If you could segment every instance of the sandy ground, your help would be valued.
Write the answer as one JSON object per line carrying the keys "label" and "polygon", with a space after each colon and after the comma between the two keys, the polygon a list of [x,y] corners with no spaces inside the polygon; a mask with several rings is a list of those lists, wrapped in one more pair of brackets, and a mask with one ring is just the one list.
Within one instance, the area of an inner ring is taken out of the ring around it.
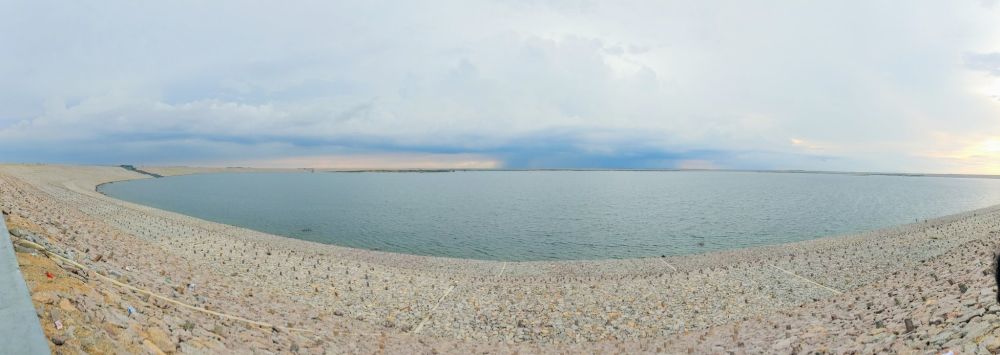
{"label": "sandy ground", "polygon": [[[985,354],[1000,349],[1000,312],[989,266],[1000,228],[1000,209],[995,207],[882,230],[776,246],[681,257],[598,261],[509,263],[414,256],[353,249],[284,238],[118,201],[94,192],[96,184],[149,177],[115,167],[0,165],[0,202],[14,236],[35,241],[93,271],[82,270],[27,251],[18,254],[47,335],[59,352],[104,352],[108,343],[118,352],[246,353],[443,352],[693,352],[697,353],[824,352],[934,352],[946,349]],[[111,283],[95,273],[197,308],[191,309]],[[204,309],[274,326],[264,326],[210,314]],[[165,175],[199,172],[187,169],[153,171]],[[42,269],[52,269],[53,278],[38,278]],[[65,316],[61,330],[48,323]],[[77,310],[63,312],[65,302]]]}

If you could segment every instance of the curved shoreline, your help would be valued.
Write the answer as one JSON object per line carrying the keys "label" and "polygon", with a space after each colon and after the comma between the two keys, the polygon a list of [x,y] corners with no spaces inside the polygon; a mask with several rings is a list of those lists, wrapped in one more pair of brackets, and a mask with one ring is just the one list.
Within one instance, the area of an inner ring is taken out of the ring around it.
{"label": "curved shoreline", "polygon": [[[990,262],[987,250],[998,244],[991,234],[1000,229],[1000,205],[877,230],[783,244],[664,258],[558,261],[503,262],[410,255],[321,244],[253,231],[114,199],[94,191],[98,183],[136,177],[126,170],[104,167],[0,166],[0,201],[7,210],[47,232],[51,242],[93,269],[124,276],[133,284],[210,309],[316,331],[316,338],[291,333],[271,334],[273,345],[240,339],[268,338],[257,329],[226,328],[213,349],[286,351],[292,346],[362,353],[394,348],[396,352],[567,351],[595,351],[682,352],[690,348],[707,352],[786,352],[796,346],[801,350],[927,349],[942,346],[929,340],[955,324],[935,320],[942,307],[952,314],[979,313],[984,322],[995,294],[981,268]],[[165,327],[184,340],[183,318],[199,319],[195,329],[211,329],[214,320],[197,315],[176,316],[180,310],[165,310],[133,300],[140,313],[163,314]],[[920,331],[908,331],[903,319],[910,319]],[[196,291],[182,292],[184,284],[199,285]],[[826,329],[821,337],[809,336],[821,328]],[[373,333],[385,343],[371,343]],[[977,318],[961,319],[970,325]],[[958,284],[963,293],[951,292]]]}
{"label": "curved shoreline", "polygon": [[[492,259],[483,259],[417,254],[347,246],[333,243],[317,242],[216,221],[207,220],[199,217],[177,212],[165,210],[150,206],[119,199],[100,190],[103,185],[148,178],[146,175],[135,178],[111,180],[98,183],[92,188],[95,192],[121,203],[127,203],[163,212],[185,216],[206,223],[211,223],[253,231],[271,236],[361,251],[409,257],[436,258],[450,260],[464,260],[476,262],[511,263],[585,263],[597,262],[669,259],[678,259],[731,256],[747,253],[758,253],[780,251],[788,248],[826,240],[857,237],[873,234],[888,233],[903,233],[938,223],[949,221],[978,213],[986,213],[1000,209],[1000,203],[988,206],[935,217],[921,219],[922,221],[891,225],[853,232],[817,236],[802,240],[710,251],[671,255],[657,258],[656,256],[620,258],[592,259],[564,259],[511,261]],[[183,173],[171,175],[169,170],[162,177],[190,175],[232,173],[233,174],[266,172],[281,173],[291,172],[304,173],[298,169],[282,169],[278,170],[243,168],[237,171],[227,172],[225,168],[210,168],[201,171],[197,168],[185,168]],[[924,177],[929,175],[895,174],[876,173],[873,175],[904,176]],[[815,172],[829,174],[834,172]],[[842,173],[856,175],[861,173]],[[990,178],[974,176],[971,178]]]}
{"label": "curved shoreline", "polygon": [[[304,251],[315,248],[327,248],[343,257],[349,257],[357,261],[434,272],[445,270],[449,272],[488,277],[495,275],[498,268],[503,268],[507,277],[524,276],[532,277],[561,276],[576,276],[649,274],[649,265],[658,270],[665,261],[669,272],[687,272],[752,262],[757,259],[787,257],[798,251],[816,248],[830,248],[875,236],[898,235],[916,232],[927,228],[980,214],[1000,211],[1000,204],[928,219],[923,221],[890,226],[854,233],[830,235],[806,240],[776,244],[681,255],[668,256],[664,258],[649,257],[643,258],[574,260],[510,261],[488,260],[422,255],[359,248],[316,242],[278,235],[233,225],[205,220],[197,217],[121,200],[96,190],[99,185],[150,177],[136,174],[136,178],[108,180],[95,184],[91,190],[119,204],[126,205],[164,217],[222,229],[233,229],[252,234],[257,238],[266,238],[273,242]],[[207,172],[186,172],[182,175],[221,172],[213,169]],[[241,173],[243,170],[229,173]]]}

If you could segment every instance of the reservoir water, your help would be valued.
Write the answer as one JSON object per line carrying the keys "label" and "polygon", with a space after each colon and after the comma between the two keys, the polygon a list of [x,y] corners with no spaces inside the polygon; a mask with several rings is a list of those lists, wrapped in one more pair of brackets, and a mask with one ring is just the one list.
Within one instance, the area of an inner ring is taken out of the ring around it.
{"label": "reservoir water", "polygon": [[128,181],[102,185],[99,190],[116,198],[213,221],[295,238],[344,246],[412,254],[511,261],[538,260],[627,258],[687,254],[782,243],[873,229],[1000,204],[1000,179],[792,173],[675,171],[460,171],[433,173],[269,173],[205,174]]}

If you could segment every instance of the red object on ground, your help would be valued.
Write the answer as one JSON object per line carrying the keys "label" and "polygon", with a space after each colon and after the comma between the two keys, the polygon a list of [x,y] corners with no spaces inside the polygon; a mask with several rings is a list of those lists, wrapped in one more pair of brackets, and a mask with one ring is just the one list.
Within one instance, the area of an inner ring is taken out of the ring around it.
{"label": "red object on ground", "polygon": [[46,277],[50,279],[54,279],[54,275],[47,271],[46,272]]}

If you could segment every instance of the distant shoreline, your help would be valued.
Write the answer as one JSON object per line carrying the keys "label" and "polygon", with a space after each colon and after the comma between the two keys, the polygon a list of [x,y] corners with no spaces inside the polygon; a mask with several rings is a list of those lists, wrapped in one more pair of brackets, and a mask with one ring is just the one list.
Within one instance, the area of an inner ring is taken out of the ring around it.
{"label": "distant shoreline", "polygon": [[[506,168],[483,169],[461,168],[423,169],[346,169],[324,168],[270,168],[236,167],[152,166],[135,166],[145,172],[164,176],[222,172],[282,172],[327,173],[427,173],[472,172],[531,172],[535,171],[570,172],[578,171],[585,172],[615,171],[628,172],[734,172],[757,173],[798,174],[817,174],[867,176],[931,177],[1000,179],[1000,175],[988,174],[961,174],[927,173],[887,172],[844,171],[785,169],[768,170],[764,169],[712,169],[624,168]],[[179,169],[188,173],[170,173]]]}
{"label": "distant shoreline", "polygon": [[211,173],[269,172],[333,173],[357,173],[361,172],[384,173],[430,173],[494,171],[501,172],[562,171],[612,171],[635,172],[736,172],[759,173],[800,174],[814,174],[874,176],[928,177],[1000,179],[1000,174],[921,173],[911,172],[844,171],[792,169],[686,169],[660,168],[503,168],[481,169],[477,168],[391,169],[368,168],[364,169],[312,168],[269,168],[236,166],[218,167],[137,165],[129,164],[107,165],[64,164],[0,162],[0,165],[90,167],[99,166],[121,168],[128,166],[141,171],[145,174],[161,175],[163,177],[181,175]]}

